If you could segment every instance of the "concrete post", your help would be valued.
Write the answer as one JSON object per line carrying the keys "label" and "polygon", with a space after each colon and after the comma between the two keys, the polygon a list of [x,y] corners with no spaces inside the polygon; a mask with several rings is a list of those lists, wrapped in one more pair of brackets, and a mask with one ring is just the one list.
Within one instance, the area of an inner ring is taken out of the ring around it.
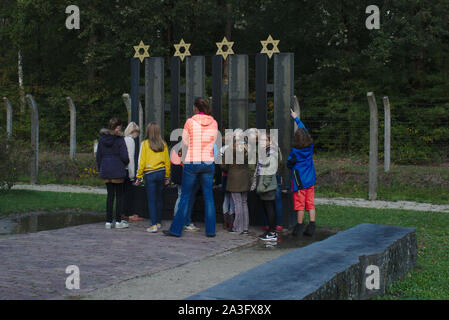
{"label": "concrete post", "polygon": [[205,98],[205,56],[190,56],[186,58],[186,119],[187,119],[193,116],[193,106],[195,98],[200,97]]}
{"label": "concrete post", "polygon": [[27,94],[26,99],[31,110],[31,142],[32,154],[31,158],[30,179],[30,184],[36,184],[38,179],[38,172],[39,150],[39,123],[38,108],[36,103],[33,97],[29,94]]}
{"label": "concrete post", "polygon": [[[294,132],[293,126],[293,122],[291,118],[290,111],[294,103],[294,53],[281,53],[274,56],[274,128],[278,129],[279,146],[281,150],[284,161],[285,163],[291,149],[291,143]],[[285,165],[281,171],[281,173],[286,186],[290,186],[291,175],[288,169]]]}
{"label": "concrete post", "polygon": [[378,112],[376,100],[373,92],[368,92],[367,97],[370,110],[370,140],[369,163],[369,200],[377,200],[378,176]]}
{"label": "concrete post", "polygon": [[127,120],[129,124],[131,121],[131,99],[128,93],[124,93],[122,96],[123,101],[125,105],[127,112],[128,120]]}
{"label": "concrete post", "polygon": [[229,128],[234,129],[239,128],[246,130],[248,126],[248,99],[249,91],[248,68],[248,55],[231,55],[228,57],[229,61],[229,106],[228,110],[229,118]]}
{"label": "concrete post", "polygon": [[160,57],[145,58],[145,125],[147,125],[151,122],[155,122],[160,126],[162,137],[164,137],[165,107],[165,99],[164,76],[164,59]]}
{"label": "concrete post", "polygon": [[[140,129],[140,133],[139,138],[140,142],[142,141],[144,135],[145,129],[143,125],[143,108],[141,103],[139,100],[139,121],[138,125]],[[122,98],[128,113],[128,123],[131,122],[131,98],[129,94],[125,92],[122,96]]]}
{"label": "concrete post", "polygon": [[389,173],[390,169],[391,157],[390,153],[391,149],[391,111],[390,104],[388,96],[383,97],[384,111],[384,164],[384,171]]}
{"label": "concrete post", "polygon": [[13,113],[12,106],[9,100],[5,97],[3,99],[5,103],[7,116],[7,126],[6,124],[7,134],[10,138],[12,134],[12,123]]}
{"label": "concrete post", "polygon": [[72,160],[74,159],[76,152],[76,108],[73,101],[70,97],[66,97],[68,104],[70,112],[70,151],[69,155]]}

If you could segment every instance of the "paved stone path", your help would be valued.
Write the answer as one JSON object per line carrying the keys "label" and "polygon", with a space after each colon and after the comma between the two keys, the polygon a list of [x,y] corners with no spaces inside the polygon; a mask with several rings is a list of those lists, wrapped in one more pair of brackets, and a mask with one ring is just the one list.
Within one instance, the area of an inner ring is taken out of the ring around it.
{"label": "paved stone path", "polygon": [[[145,231],[148,222],[132,222],[129,229],[115,230],[106,230],[103,223],[78,226],[29,234],[0,237],[0,299],[60,299],[88,294],[89,292],[116,284],[122,281],[176,267],[222,253],[229,250],[254,243],[255,237],[229,233],[217,225],[217,237],[208,239],[204,234],[204,227],[200,224],[201,232],[185,232],[182,238],[166,237],[161,233],[151,234]],[[68,265],[77,265],[80,270],[80,290],[69,290],[64,287],[68,275],[65,271]]]}
{"label": "paved stone path", "polygon": [[[422,203],[407,201],[379,201],[381,200],[372,201],[356,198],[315,198],[315,204],[319,205],[324,204],[342,206],[388,209],[396,209],[420,211],[425,211],[449,213],[449,205],[439,205],[428,203]],[[85,193],[106,194],[106,189],[98,187],[71,186],[53,185],[27,185],[23,184],[14,186],[13,189],[47,191],[80,193]]]}

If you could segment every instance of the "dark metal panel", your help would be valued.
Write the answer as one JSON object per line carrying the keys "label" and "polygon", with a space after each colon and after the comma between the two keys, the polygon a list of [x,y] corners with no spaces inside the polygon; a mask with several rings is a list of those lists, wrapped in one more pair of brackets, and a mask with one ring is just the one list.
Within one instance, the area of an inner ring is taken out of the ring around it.
{"label": "dark metal panel", "polygon": [[131,121],[136,122],[134,123],[139,123],[139,111],[138,113],[139,107],[139,90],[140,68],[140,62],[139,60],[135,58],[131,58],[131,91],[130,89],[131,95]]}
{"label": "dark metal panel", "polygon": [[266,129],[267,119],[267,54],[257,54],[256,57],[256,127],[259,129]]}
{"label": "dark metal panel", "polygon": [[222,67],[223,63],[223,60],[221,56],[215,55],[212,59],[212,104],[213,116],[217,122],[219,130],[223,129],[222,128],[222,77],[223,71]]}
{"label": "dark metal panel", "polygon": [[177,57],[172,57],[170,63],[170,72],[171,78],[170,76],[171,94],[170,104],[171,128],[172,131],[179,128],[180,111],[180,59]]}

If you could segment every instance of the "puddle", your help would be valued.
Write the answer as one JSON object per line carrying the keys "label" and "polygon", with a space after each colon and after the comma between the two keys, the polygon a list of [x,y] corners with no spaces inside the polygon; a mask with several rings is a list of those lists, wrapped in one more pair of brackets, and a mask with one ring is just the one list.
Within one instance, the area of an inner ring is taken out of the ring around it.
{"label": "puddle", "polygon": [[276,249],[294,249],[304,247],[314,242],[321,241],[337,233],[338,232],[327,229],[321,228],[317,228],[314,235],[312,237],[303,235],[296,237],[292,236],[290,231],[288,234],[282,233],[278,233],[278,241],[266,241],[258,240],[255,249],[265,249],[269,248]]}
{"label": "puddle", "polygon": [[55,212],[31,213],[0,218],[0,235],[31,233],[47,230],[59,229],[67,227],[93,223],[104,222],[105,218],[104,214],[100,213],[86,212],[72,212],[69,211],[65,212]]}

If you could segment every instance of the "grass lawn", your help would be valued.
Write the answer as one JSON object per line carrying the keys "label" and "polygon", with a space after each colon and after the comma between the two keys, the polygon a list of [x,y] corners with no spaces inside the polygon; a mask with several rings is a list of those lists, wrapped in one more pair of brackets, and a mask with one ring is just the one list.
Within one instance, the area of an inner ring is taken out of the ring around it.
{"label": "grass lawn", "polygon": [[10,213],[15,213],[31,211],[44,210],[73,209],[77,209],[99,211],[105,211],[106,203],[106,195],[87,194],[67,193],[46,192],[22,190],[12,190],[8,192],[0,194],[0,216],[4,216]]}
{"label": "grass lawn", "polygon": [[[418,244],[418,267],[407,274],[404,280],[397,282],[388,288],[387,295],[381,299],[449,299],[449,214],[442,213],[399,210],[387,210],[321,205],[317,207],[317,222],[318,226],[344,230],[361,223],[371,223],[402,226],[416,228]],[[76,194],[32,191],[13,190],[5,194],[0,194],[0,215],[5,215],[9,213],[42,210],[52,210],[74,208],[98,211],[105,211],[105,195]]]}
{"label": "grass lawn", "polygon": [[[437,204],[449,204],[449,164],[443,163],[436,166],[414,165],[392,165],[389,172],[385,174],[382,164],[379,164],[378,200],[404,200]],[[320,197],[354,197],[367,199],[368,195],[368,165],[365,160],[358,158],[333,157],[328,155],[322,155],[318,153],[314,159],[317,174],[316,191],[316,195]]]}

